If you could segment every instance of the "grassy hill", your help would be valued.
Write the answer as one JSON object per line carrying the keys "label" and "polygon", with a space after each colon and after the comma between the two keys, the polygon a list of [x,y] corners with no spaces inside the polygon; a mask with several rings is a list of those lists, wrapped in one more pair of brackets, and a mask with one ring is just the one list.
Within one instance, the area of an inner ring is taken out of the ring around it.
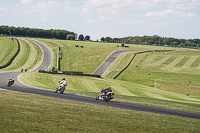
{"label": "grassy hill", "polygon": [[[200,113],[200,104],[199,85],[198,81],[199,77],[199,66],[198,61],[199,55],[199,51],[194,51],[171,48],[136,45],[129,45],[129,48],[116,47],[116,44],[108,43],[85,42],[77,41],[56,40],[44,39],[36,39],[48,45],[53,53],[53,59],[52,66],[56,67],[57,51],[57,47],[61,46],[62,55],[61,66],[61,71],[81,71],[85,73],[92,73],[106,58],[112,51],[121,49],[148,50],[173,49],[175,52],[159,53],[138,54],[131,64],[116,80],[112,79],[123,67],[127,65],[134,52],[127,52],[120,55],[110,67],[106,73],[100,78],[85,77],[64,75],[55,75],[31,72],[22,74],[17,78],[24,83],[38,88],[52,90],[52,93],[58,85],[58,81],[65,77],[68,83],[65,93],[69,93],[91,97],[95,97],[101,89],[110,86],[116,94],[113,100],[118,101],[158,107],[176,110],[196,113]],[[0,90],[1,94],[0,107],[1,112],[0,119],[2,131],[9,132],[86,132],[101,132],[105,131],[104,126],[108,124],[111,129],[107,129],[106,132],[182,132],[197,132],[200,130],[199,125],[199,120],[142,112],[120,109],[64,100],[57,99],[15,92]],[[24,64],[12,69],[17,70],[29,62],[25,62]],[[84,46],[84,48],[75,47],[76,44]],[[21,40],[24,44],[29,42]],[[186,95],[189,92],[189,96]]]}
{"label": "grassy hill", "polygon": [[[193,56],[198,56],[198,51],[189,51],[177,49],[173,48],[174,52],[163,53],[159,52],[155,53],[156,52],[145,54],[138,54],[132,63],[130,67],[126,70],[115,80],[112,79],[122,68],[126,66],[134,54],[134,52],[127,52],[120,55],[118,59],[114,62],[105,74],[101,79],[96,78],[71,76],[42,74],[32,73],[20,75],[19,79],[25,83],[35,87],[53,90],[58,86],[57,81],[61,80],[65,76],[69,85],[66,92],[76,94],[94,97],[96,96],[100,89],[105,88],[109,86],[112,88],[116,95],[114,100],[139,104],[147,105],[165,108],[199,113],[200,104],[199,86],[198,84],[194,84],[192,79],[192,85],[185,77],[184,79],[184,73],[172,73],[169,68],[168,71],[162,70],[167,67],[163,67],[161,69],[148,67],[150,63],[151,64],[157,64],[156,61],[161,61],[161,59],[173,57],[176,53],[177,58],[182,57],[185,52],[188,52],[188,56],[192,56],[191,53],[193,53]],[[108,43],[82,42],[76,41],[56,40],[38,39],[47,44],[51,48],[57,52],[57,46],[61,46],[62,56],[62,63],[61,61],[62,70],[69,71],[81,71],[81,70],[85,73],[92,73],[112,51],[119,49],[147,50],[158,49],[170,49],[163,47],[157,47],[136,45],[132,45],[128,48],[116,47],[116,44]],[[74,44],[80,44],[84,46],[84,48],[76,48]],[[194,78],[193,79],[198,78],[193,75],[189,76]],[[188,92],[191,96],[185,96]],[[189,75],[189,70],[185,75]],[[93,52],[97,50],[99,52]],[[136,64],[138,67],[136,68]]]}
{"label": "grassy hill", "polygon": [[11,133],[16,132],[52,132],[50,133],[59,132],[85,132],[89,133],[100,132],[107,132],[105,133],[113,132],[117,133],[126,132],[146,132],[150,133],[161,132],[174,132],[178,133],[195,132],[195,133],[199,132],[199,127],[200,121],[195,119],[184,118],[175,116],[171,116],[144,112],[121,109],[109,107],[72,101],[45,97],[37,95],[6,91],[4,90],[0,90],[0,112],[1,110],[0,119],[0,126],[1,132]]}
{"label": "grassy hill", "polygon": [[2,66],[6,64],[14,55],[17,51],[18,47],[17,41],[16,40],[12,41],[11,38],[7,37],[9,38],[5,37],[0,37],[0,66]]}
{"label": "grassy hill", "polygon": [[[39,46],[34,43],[31,42],[24,39],[18,39],[20,44],[20,51],[19,53],[13,61],[8,67],[1,69],[0,68],[0,72],[5,71],[21,71],[22,67],[24,69],[27,69],[29,71],[36,69],[40,64],[42,60],[42,55],[43,57],[42,51]],[[7,51],[11,51],[6,47],[10,45],[8,45],[5,40],[9,39],[9,43],[10,41],[12,45],[12,42],[10,38],[2,38],[4,37],[0,38],[2,49],[0,50],[4,51],[0,54],[3,56],[6,56],[7,54],[6,50]],[[13,53],[15,49],[17,46],[17,44],[15,44],[14,48],[11,53]],[[10,55],[4,60],[4,62],[8,60],[10,59],[8,58]],[[16,41],[13,42],[16,43]],[[4,48],[5,46],[5,50]],[[2,59],[3,61],[3,58]]]}
{"label": "grassy hill", "polygon": [[[183,50],[182,51],[178,50],[180,51],[176,51],[165,53],[148,53],[148,55],[144,54],[137,55],[130,67],[119,76],[117,79],[131,82],[145,85],[161,89],[164,89],[172,91],[176,91],[184,93],[200,94],[200,75],[199,77],[200,71],[200,64],[199,59],[200,55],[200,51],[192,51],[194,50],[189,51]],[[114,63],[113,66],[115,65]]]}
{"label": "grassy hill", "polygon": [[[129,47],[118,47],[116,46],[121,44],[111,43],[103,43],[80,41],[74,41],[50,39],[35,39],[42,42],[48,45],[49,48],[52,49],[53,54],[54,58],[53,61],[52,66],[56,67],[57,55],[57,49],[59,45],[61,48],[62,53],[61,66],[61,71],[80,71],[86,73],[92,73],[108,56],[115,50],[152,50],[157,47],[155,47],[151,46],[145,47],[147,46],[133,45],[129,45]],[[162,47],[158,47],[156,48],[159,49],[170,49],[168,48]],[[80,46],[80,45],[84,47],[85,48],[75,47],[76,44]]]}

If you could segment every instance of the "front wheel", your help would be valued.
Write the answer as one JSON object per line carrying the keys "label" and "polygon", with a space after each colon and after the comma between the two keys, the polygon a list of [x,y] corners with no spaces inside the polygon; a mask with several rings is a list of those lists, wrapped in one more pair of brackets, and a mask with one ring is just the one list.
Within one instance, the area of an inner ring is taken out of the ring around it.
{"label": "front wheel", "polygon": [[58,88],[56,88],[55,93],[59,92],[58,91]]}
{"label": "front wheel", "polygon": [[99,100],[99,94],[96,98],[96,100]]}
{"label": "front wheel", "polygon": [[63,93],[65,89],[63,86],[60,90],[60,94],[64,94]]}
{"label": "front wheel", "polygon": [[105,101],[109,101],[111,98],[111,96],[109,94],[106,99],[105,97]]}
{"label": "front wheel", "polygon": [[63,90],[60,90],[60,94],[63,94]]}

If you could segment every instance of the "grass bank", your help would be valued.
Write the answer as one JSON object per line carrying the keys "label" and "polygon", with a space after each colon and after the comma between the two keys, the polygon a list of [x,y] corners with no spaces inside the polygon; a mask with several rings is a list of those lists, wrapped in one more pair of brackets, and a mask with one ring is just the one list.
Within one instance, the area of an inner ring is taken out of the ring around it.
{"label": "grass bank", "polygon": [[[105,43],[97,42],[77,41],[59,40],[53,39],[34,39],[44,43],[51,49],[54,57],[51,67],[55,67],[56,69],[57,55],[57,49],[59,45],[61,48],[62,53],[62,57],[60,67],[61,65],[61,71],[80,71],[86,73],[91,73],[115,50],[151,50],[155,49],[155,48],[159,50],[162,49],[168,49],[170,48],[162,47],[154,47],[150,46],[134,45],[127,45],[130,47],[117,47],[117,45],[122,45],[115,43]],[[76,44],[80,46],[80,45],[84,47],[83,48],[77,47],[75,47]]]}
{"label": "grass bank", "polygon": [[28,41],[24,39],[18,39],[20,44],[20,51],[19,53],[13,61],[9,66],[3,69],[0,69],[0,71],[21,71],[22,67],[24,69],[27,69],[29,71],[36,69],[40,64],[41,63],[43,54],[42,51],[39,46],[32,42]]}
{"label": "grass bank", "polygon": [[[130,66],[116,79],[120,80],[145,85],[156,88],[166,90],[177,92],[193,94],[200,94],[200,63],[199,59],[200,55],[200,51],[196,50],[187,51],[185,50],[176,50],[178,51],[168,52],[158,52],[148,53],[142,54],[138,54],[134,59]],[[133,54],[129,53],[122,53],[125,55],[121,55],[118,59],[119,61],[114,62],[108,70],[104,76],[106,78],[113,78],[114,74],[112,74],[113,72],[118,71],[117,67],[119,63],[126,59],[126,56],[130,56]]]}
{"label": "grass bank", "polygon": [[90,104],[78,102],[57,99],[29,94],[0,90],[0,113],[0,126],[1,132],[6,132],[10,133],[17,132],[88,132],[120,132],[147,132],[151,133],[160,132],[174,132],[178,133],[189,132],[199,132],[200,128],[200,121],[195,119],[184,118],[173,116],[134,111],[127,110]]}
{"label": "grass bank", "polygon": [[0,66],[3,66],[4,65],[14,56],[18,49],[18,44],[16,40],[14,40],[12,41],[10,37],[0,37]]}
{"label": "grass bank", "polygon": [[68,85],[66,89],[65,93],[69,93],[78,95],[82,95],[91,97],[95,98],[98,94],[98,93],[102,88],[111,87],[115,93],[115,99],[112,100],[131,103],[145,105],[152,106],[169,109],[184,111],[189,112],[200,113],[200,96],[195,94],[188,96],[184,93],[177,92],[173,92],[169,90],[164,90],[160,89],[139,84],[129,82],[125,81],[109,79],[108,78],[104,79],[87,77],[72,76],[64,75],[49,74],[37,73],[34,72],[30,73],[25,73],[19,76],[19,80],[28,85],[44,89],[52,90],[52,94],[55,89],[58,85],[58,81],[60,81],[64,76],[68,82]]}

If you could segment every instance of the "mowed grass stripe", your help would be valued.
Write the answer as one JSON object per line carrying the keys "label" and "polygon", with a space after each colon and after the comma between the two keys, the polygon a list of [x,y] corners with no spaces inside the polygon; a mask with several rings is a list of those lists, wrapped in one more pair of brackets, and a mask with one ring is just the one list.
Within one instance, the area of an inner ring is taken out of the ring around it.
{"label": "mowed grass stripe", "polygon": [[170,68],[174,68],[176,64],[180,62],[183,58],[184,57],[172,57],[174,58],[171,63],[170,63],[165,67]]}
{"label": "mowed grass stripe", "polygon": [[161,64],[165,65],[168,65],[176,59],[176,56],[170,56],[166,61]]}
{"label": "mowed grass stripe", "polygon": [[191,65],[191,67],[198,67],[200,64],[200,57],[196,58],[196,59]]}
{"label": "mowed grass stripe", "polygon": [[170,56],[164,56],[166,57],[162,56],[164,57],[159,59],[161,60],[159,60],[154,63],[155,65],[153,66],[159,66],[166,62],[168,59],[169,61]]}
{"label": "mowed grass stripe", "polygon": [[182,58],[175,66],[176,67],[180,67],[184,66],[184,65],[191,57],[186,56]]}
{"label": "mowed grass stripe", "polygon": [[198,57],[199,56],[191,56],[191,57],[184,65],[184,67],[188,67],[187,68],[191,67],[191,66],[195,61]]}
{"label": "mowed grass stripe", "polygon": [[[164,90],[158,88],[150,87],[142,85],[132,83],[118,80],[113,80],[109,79],[109,80],[105,79],[101,79],[88,77],[81,77],[62,75],[56,75],[32,73],[27,73],[20,75],[19,79],[23,78],[23,82],[24,81],[32,86],[53,90],[58,86],[57,80],[58,81],[64,77],[65,77],[68,82],[68,85],[66,89],[67,93],[69,88],[69,90],[75,90],[77,94],[79,92],[77,91],[89,93],[94,93],[93,97],[94,95],[95,97],[102,88],[111,87],[117,96],[118,95],[131,96],[146,97],[145,94],[149,98],[172,101],[175,101],[184,102],[176,98],[182,99],[186,99],[183,101],[186,103],[191,103],[200,104],[200,99],[192,96],[189,97],[184,94],[178,93],[180,92],[175,92]],[[165,95],[170,95],[171,97],[170,98],[163,96],[165,93]],[[26,82],[32,78],[32,82]],[[133,90],[136,92],[134,93],[129,90]],[[86,94],[84,95],[88,96],[92,96],[90,95]]]}

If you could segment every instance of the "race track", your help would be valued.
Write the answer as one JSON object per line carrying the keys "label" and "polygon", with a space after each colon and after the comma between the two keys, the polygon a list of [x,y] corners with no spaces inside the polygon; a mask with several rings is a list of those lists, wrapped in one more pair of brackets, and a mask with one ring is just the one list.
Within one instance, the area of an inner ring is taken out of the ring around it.
{"label": "race track", "polygon": [[139,50],[117,50],[113,52],[112,52],[109,57],[105,60],[104,61],[92,74],[97,75],[103,76],[103,75],[109,67],[121,53],[131,51],[141,51]]}
{"label": "race track", "polygon": [[[21,73],[22,72],[3,72],[5,73],[0,73],[0,88],[3,89],[14,91],[22,92],[24,93],[28,93],[45,96],[50,97],[52,97],[62,99],[71,100],[75,101],[88,103],[101,105],[106,106],[132,110],[141,111],[147,112],[164,114],[169,115],[173,115],[183,117],[198,119],[200,119],[200,114],[189,113],[185,112],[178,111],[165,109],[147,106],[140,105],[127,103],[112,101],[107,102],[101,101],[96,101],[95,98],[81,96],[69,94],[67,93],[61,94],[55,93],[52,91],[38,89],[31,87],[25,85],[21,83],[16,79]],[[31,40],[29,41],[33,41],[37,44],[43,49],[44,53],[43,57],[43,61],[39,67],[36,69],[46,69],[51,65],[52,57],[51,51],[42,43],[41,43],[37,41]],[[5,86],[7,79],[12,77],[16,78],[15,79],[15,83],[14,85],[10,87],[7,87]],[[109,66],[107,67],[103,66],[103,62],[101,65],[101,66],[105,71]],[[114,61],[114,58],[110,59],[109,63],[110,62]],[[104,73],[103,70],[102,73]],[[124,52],[126,51],[121,51]],[[114,52],[111,54],[112,55]],[[105,60],[106,61],[108,58]]]}

